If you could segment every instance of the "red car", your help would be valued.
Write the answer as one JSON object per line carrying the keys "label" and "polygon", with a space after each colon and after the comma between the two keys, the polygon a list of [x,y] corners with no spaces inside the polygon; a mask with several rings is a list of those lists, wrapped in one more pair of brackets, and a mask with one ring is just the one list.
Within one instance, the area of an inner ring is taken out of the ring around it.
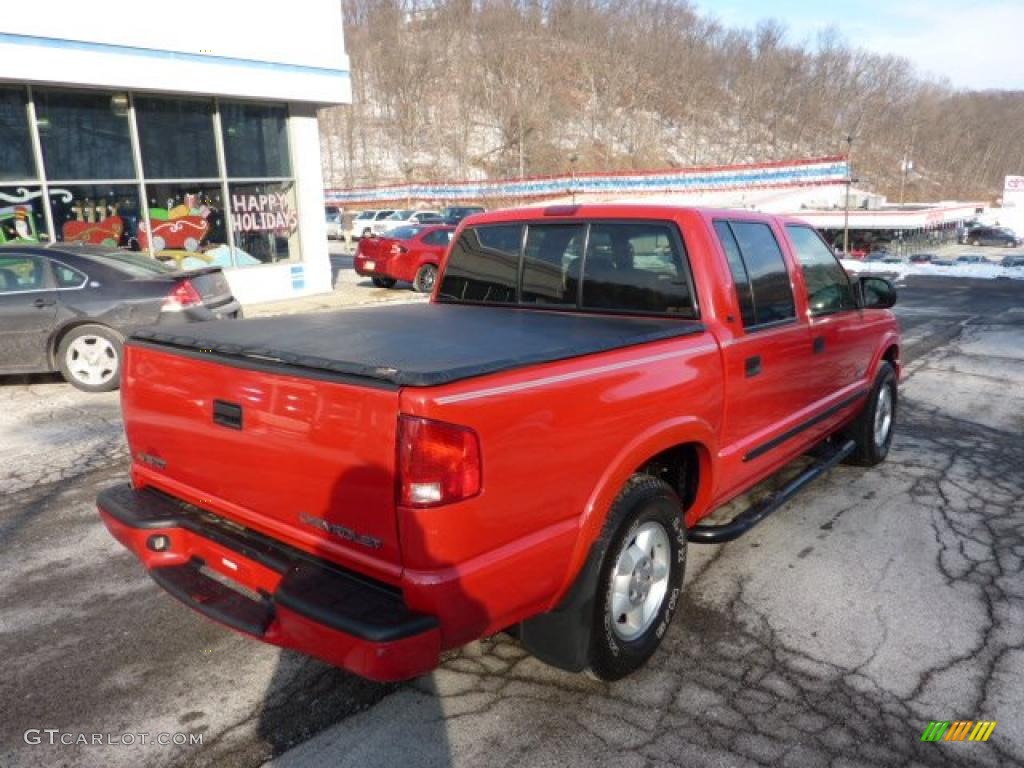
{"label": "red car", "polygon": [[398,228],[384,237],[361,238],[354,259],[354,268],[358,274],[371,277],[373,284],[379,287],[390,288],[399,280],[411,282],[417,292],[428,293],[433,290],[438,272],[438,267],[456,229],[450,226],[435,225],[423,227],[410,226]]}
{"label": "red car", "polygon": [[[132,480],[104,490],[97,502],[105,524],[168,593],[207,617],[268,643],[296,649],[375,680],[395,680],[427,673],[444,651],[510,629],[526,649],[548,664],[613,680],[637,670],[655,651],[682,606],[688,545],[728,542],[746,532],[840,460],[869,467],[885,460],[894,432],[901,345],[892,285],[878,277],[850,278],[815,229],[797,220],[750,212],[646,205],[583,206],[493,211],[462,221],[429,302],[140,331],[126,343],[122,401]],[[726,521],[709,522],[708,515],[808,453],[814,457],[776,490]],[[817,524],[813,510],[778,525]],[[145,608],[125,607],[145,622]]]}

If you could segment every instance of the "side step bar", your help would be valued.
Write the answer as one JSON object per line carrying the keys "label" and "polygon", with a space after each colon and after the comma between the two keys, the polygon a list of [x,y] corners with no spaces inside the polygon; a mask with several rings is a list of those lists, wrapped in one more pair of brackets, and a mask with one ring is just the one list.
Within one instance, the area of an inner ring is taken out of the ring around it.
{"label": "side step bar", "polygon": [[719,524],[699,524],[688,530],[687,535],[688,540],[697,543],[724,543],[734,540],[765,519],[807,486],[810,482],[831,469],[848,456],[853,453],[856,447],[854,441],[848,440],[825,454],[816,462],[763,502],[749,507],[727,523]]}

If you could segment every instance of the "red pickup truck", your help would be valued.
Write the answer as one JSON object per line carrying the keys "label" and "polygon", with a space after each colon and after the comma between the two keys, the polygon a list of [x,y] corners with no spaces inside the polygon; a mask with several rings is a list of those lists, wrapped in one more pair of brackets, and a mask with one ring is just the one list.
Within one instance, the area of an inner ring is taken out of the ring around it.
{"label": "red pickup truck", "polygon": [[[379,680],[405,679],[432,670],[442,651],[506,629],[536,656],[556,666],[613,680],[636,670],[654,652],[679,605],[688,543],[728,542],[762,519],[816,476],[842,460],[870,466],[885,459],[891,440],[900,364],[894,288],[881,278],[851,279],[812,227],[797,220],[752,213],[651,206],[559,206],[483,213],[461,223],[429,304],[138,331],[126,346],[121,398],[132,459],[131,483],[106,490],[97,501],[103,521],[162,587],[194,609],[234,629]],[[714,525],[701,519],[805,453],[814,459],[770,498]]]}

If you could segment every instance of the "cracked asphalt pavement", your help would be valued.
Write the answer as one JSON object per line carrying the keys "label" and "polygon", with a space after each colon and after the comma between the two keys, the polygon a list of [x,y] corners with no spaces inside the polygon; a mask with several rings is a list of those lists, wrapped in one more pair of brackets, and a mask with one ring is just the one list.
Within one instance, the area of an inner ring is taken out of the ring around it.
{"label": "cracked asphalt pavement", "polygon": [[[259,644],[211,624],[163,594],[100,525],[92,504],[98,490],[123,478],[126,460],[115,396],[85,396],[52,379],[0,380],[0,566],[5,577],[0,584],[0,765],[221,766],[429,766],[927,766],[1024,765],[1024,282],[907,278],[898,308],[905,332],[905,373],[892,453],[878,469],[838,467],[744,537],[722,546],[691,545],[684,602],[659,652],[641,673],[613,685],[554,670],[527,656],[509,636],[497,635],[449,655],[436,673],[401,686],[374,685],[306,658]],[[57,746],[26,744],[23,735],[30,727],[78,734],[187,732],[204,736],[202,746],[115,745]],[[997,720],[987,743],[922,743],[919,737],[930,720]]]}

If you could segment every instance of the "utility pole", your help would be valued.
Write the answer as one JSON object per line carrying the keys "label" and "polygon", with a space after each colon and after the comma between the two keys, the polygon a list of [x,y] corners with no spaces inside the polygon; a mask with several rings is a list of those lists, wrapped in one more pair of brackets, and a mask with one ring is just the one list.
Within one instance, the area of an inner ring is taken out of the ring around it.
{"label": "utility pole", "polygon": [[852,167],[850,161],[852,150],[852,146],[854,139],[852,135],[847,135],[845,140],[848,146],[846,158],[847,164],[847,177],[845,183],[844,227],[843,242],[843,253],[845,258],[849,258],[849,218],[850,196],[850,189],[853,182],[852,173]]}
{"label": "utility pole", "polygon": [[575,205],[576,183],[576,164],[578,161],[578,155],[574,153],[569,157],[570,166],[571,182],[570,191],[572,204]]}

